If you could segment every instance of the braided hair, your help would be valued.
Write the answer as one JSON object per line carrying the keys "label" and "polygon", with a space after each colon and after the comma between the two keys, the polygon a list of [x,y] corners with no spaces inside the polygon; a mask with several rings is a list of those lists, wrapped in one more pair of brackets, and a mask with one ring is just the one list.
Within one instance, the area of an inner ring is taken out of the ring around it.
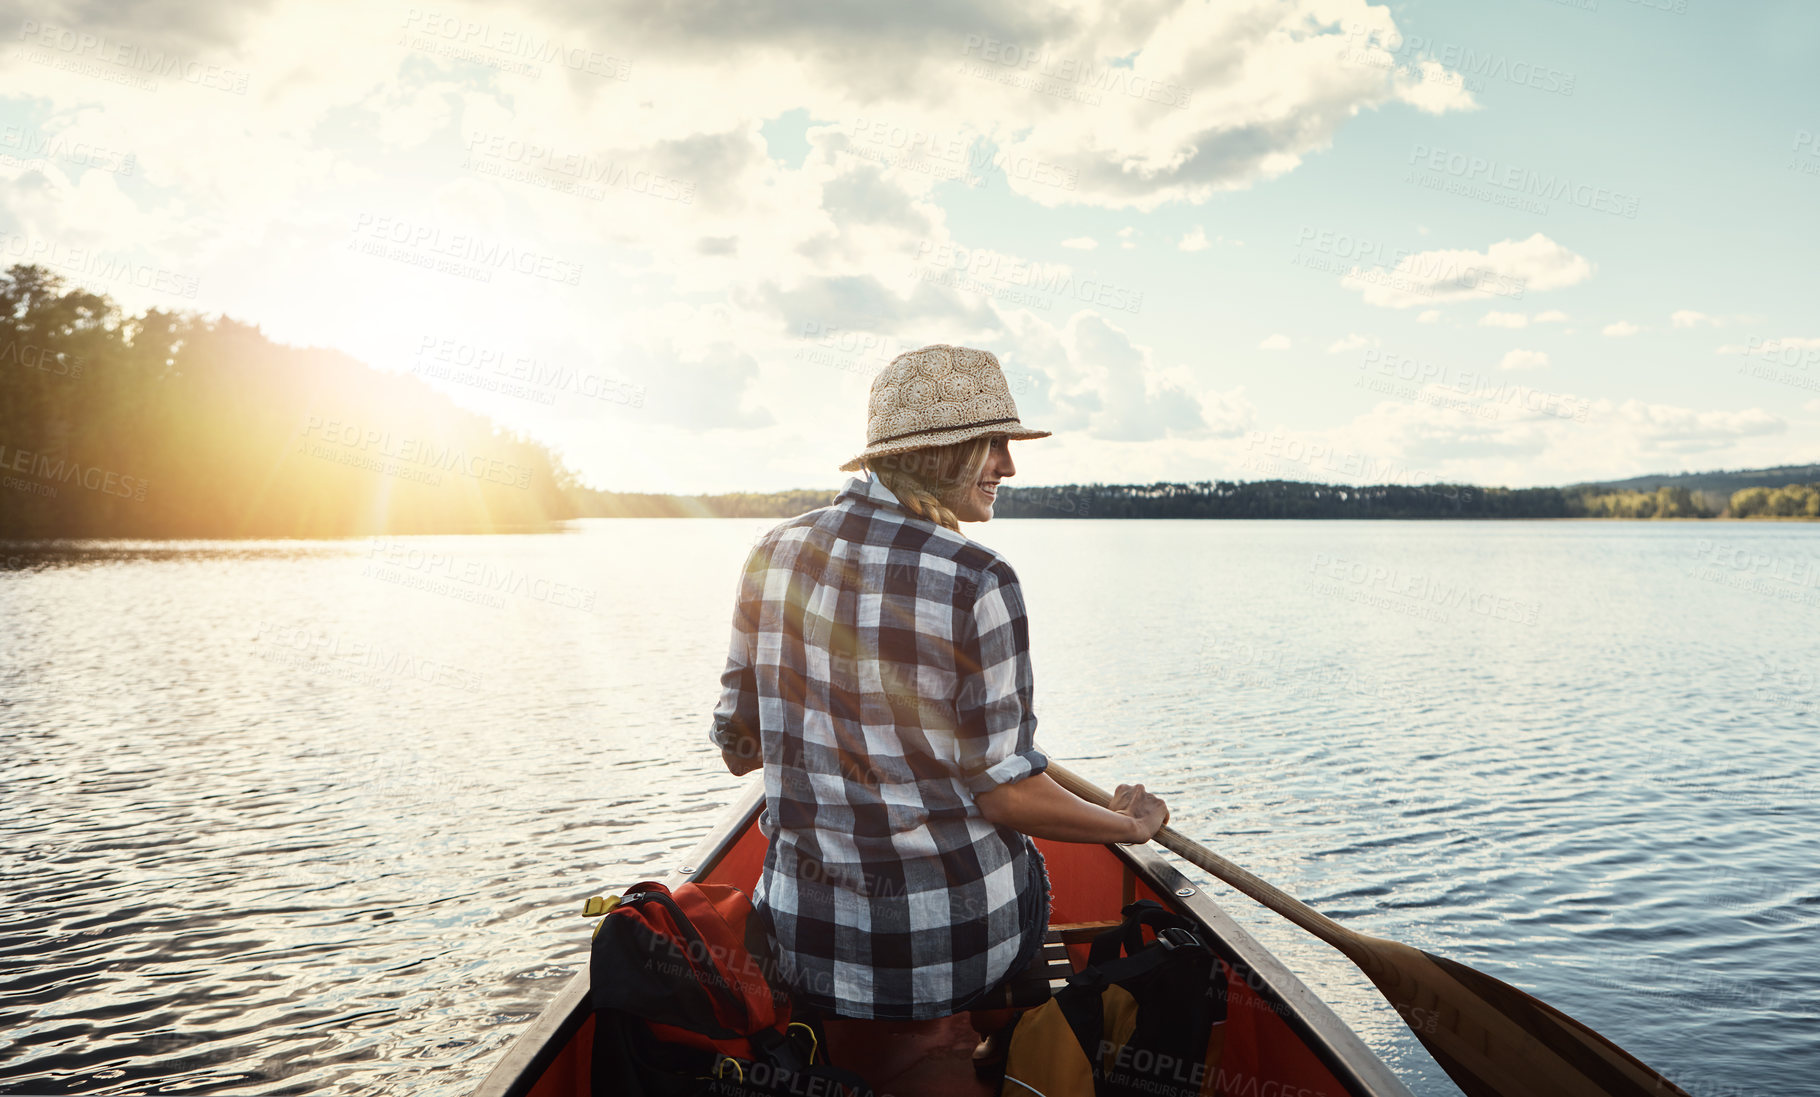
{"label": "braided hair", "polygon": [[991,447],[991,436],[981,437],[941,446],[927,447],[869,458],[862,462],[911,512],[951,530],[959,532],[959,521],[947,502],[971,488],[978,478]]}

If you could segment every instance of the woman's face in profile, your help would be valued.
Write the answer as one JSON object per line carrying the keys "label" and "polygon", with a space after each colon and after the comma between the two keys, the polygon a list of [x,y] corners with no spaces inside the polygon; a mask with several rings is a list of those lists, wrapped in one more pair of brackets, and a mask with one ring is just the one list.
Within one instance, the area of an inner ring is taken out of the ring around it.
{"label": "woman's face in profile", "polygon": [[950,503],[950,509],[961,522],[984,522],[991,520],[999,483],[1002,479],[1015,475],[1015,466],[1009,452],[1009,439],[1004,435],[992,435],[992,443],[976,482],[962,489],[955,500]]}

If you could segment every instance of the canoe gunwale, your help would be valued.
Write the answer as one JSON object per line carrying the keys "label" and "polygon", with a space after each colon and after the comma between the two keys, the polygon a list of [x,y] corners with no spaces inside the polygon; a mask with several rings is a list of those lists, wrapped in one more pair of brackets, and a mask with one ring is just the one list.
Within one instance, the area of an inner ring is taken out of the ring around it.
{"label": "canoe gunwale", "polygon": [[[1216,938],[1214,949],[1228,960],[1241,962],[1260,977],[1256,992],[1353,1093],[1369,1097],[1414,1097],[1410,1090],[1356,1034],[1280,960],[1233,920],[1213,898],[1149,846],[1109,845],[1109,849],[1165,899],[1208,926]],[[567,1046],[589,1013],[589,974],[585,967],[568,981],[534,1022],[514,1038],[505,1054],[473,1092],[473,1097],[524,1097]],[[764,783],[754,781],[713,830],[664,881],[669,887],[706,876],[751,826],[764,805]]]}

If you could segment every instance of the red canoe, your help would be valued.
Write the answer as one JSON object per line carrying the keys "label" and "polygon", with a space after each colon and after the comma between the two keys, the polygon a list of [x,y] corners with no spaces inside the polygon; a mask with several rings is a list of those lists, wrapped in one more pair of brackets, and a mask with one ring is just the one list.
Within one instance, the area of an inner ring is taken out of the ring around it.
{"label": "red canoe", "polygon": [[[1334,1013],[1216,903],[1149,847],[1065,844],[1038,840],[1052,882],[1051,977],[1085,964],[1087,942],[1100,927],[1118,922],[1123,905],[1147,897],[1195,920],[1231,970],[1223,1054],[1204,1091],[1236,1097],[1410,1097],[1409,1091]],[[996,1092],[974,1078],[969,1056],[977,1039],[966,1014],[940,1020],[914,1023],[839,1020],[828,1023],[829,1054],[834,1064],[857,1072],[880,1092],[902,1097],[989,1097]],[[538,1019],[515,1042],[475,1092],[475,1097],[588,1097],[593,1021],[587,1004],[589,978],[585,970],[570,980]],[[686,880],[731,884],[749,892],[757,881],[767,845],[756,823],[763,806],[762,784],[756,783],[667,883],[672,887]]]}

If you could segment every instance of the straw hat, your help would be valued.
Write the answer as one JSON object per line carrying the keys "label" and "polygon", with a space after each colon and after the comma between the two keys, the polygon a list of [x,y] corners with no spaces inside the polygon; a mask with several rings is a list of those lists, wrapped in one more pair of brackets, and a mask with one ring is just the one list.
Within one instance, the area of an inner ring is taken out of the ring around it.
{"label": "straw hat", "polygon": [[998,360],[991,352],[937,343],[899,355],[875,377],[871,385],[865,451],[839,467],[844,471],[857,471],[863,460],[925,447],[946,445],[1000,432],[1015,440],[1049,437],[1052,432],[1027,428],[1019,421],[1018,412]]}

